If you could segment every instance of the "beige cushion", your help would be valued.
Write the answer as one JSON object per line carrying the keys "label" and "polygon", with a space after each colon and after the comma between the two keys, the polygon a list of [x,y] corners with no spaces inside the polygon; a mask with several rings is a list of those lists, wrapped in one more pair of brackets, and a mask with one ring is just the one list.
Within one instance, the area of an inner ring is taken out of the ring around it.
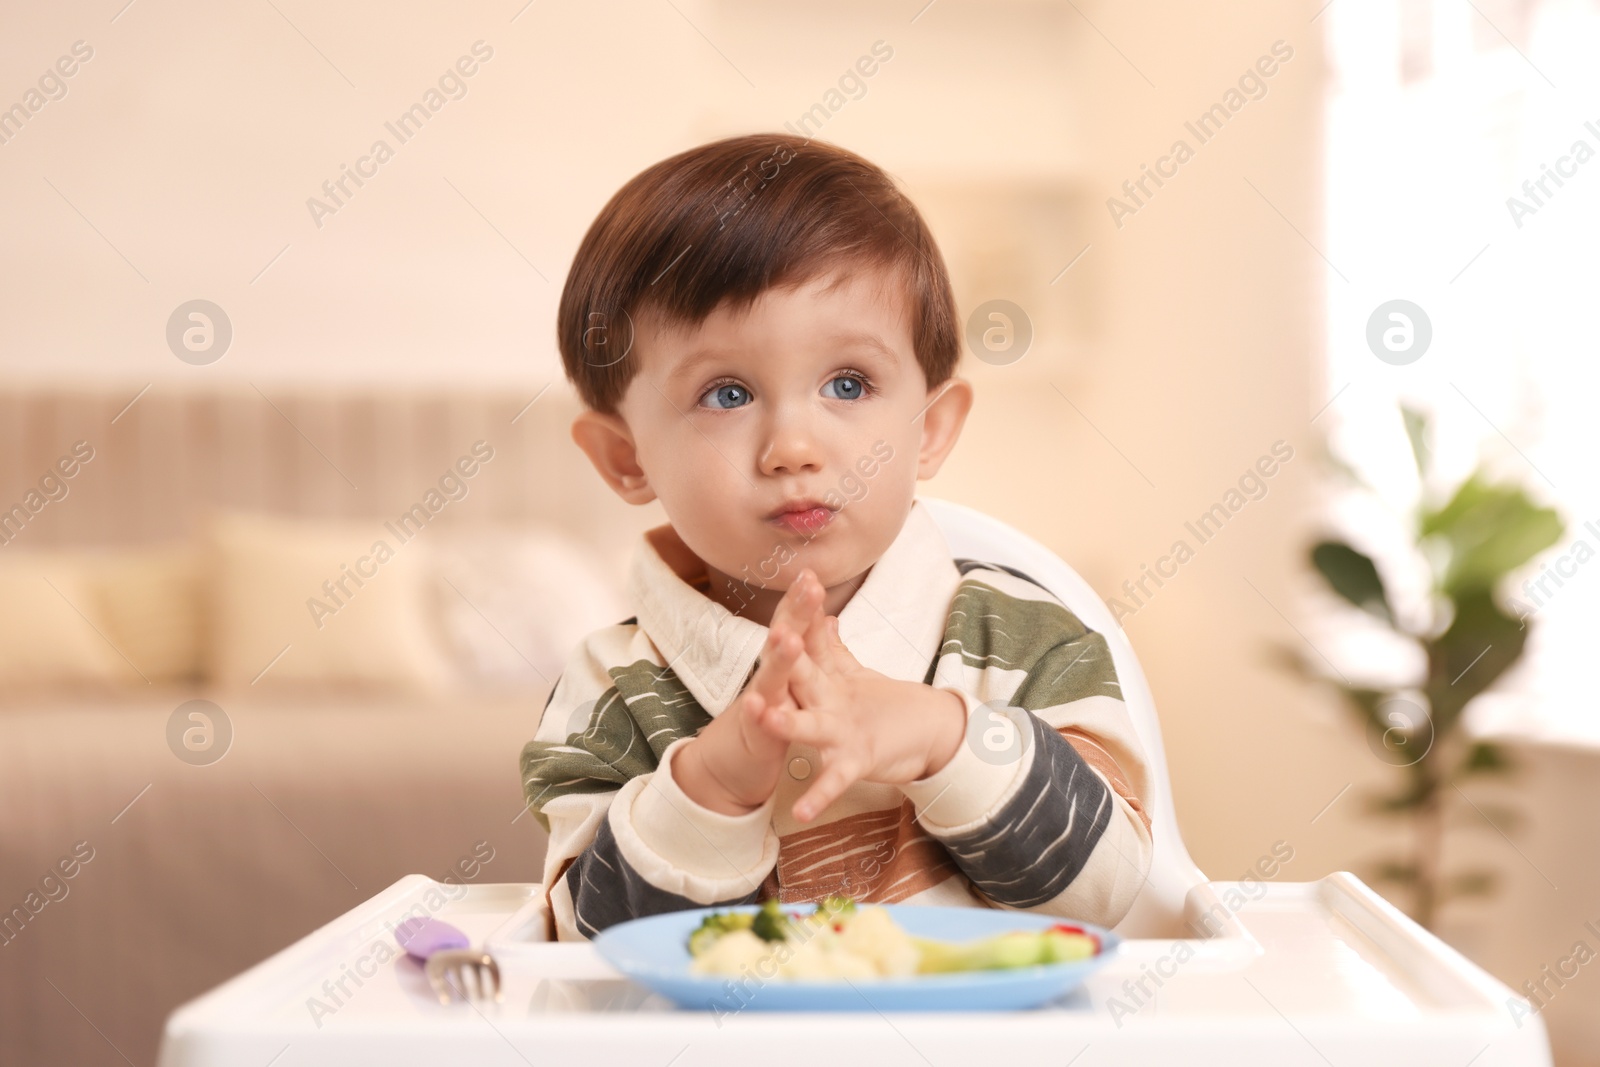
{"label": "beige cushion", "polygon": [[197,678],[202,671],[202,598],[199,551],[189,545],[108,553],[96,566],[95,586],[107,636],[152,683],[187,681]]}
{"label": "beige cushion", "polygon": [[430,570],[426,536],[403,542],[379,520],[326,521],[221,513],[210,521],[211,631],[207,657],[212,681],[221,686],[282,685],[289,683],[361,683],[443,690],[449,686],[452,673],[428,614],[427,578]]}
{"label": "beige cushion", "polygon": [[543,688],[553,684],[573,648],[592,631],[622,622],[632,611],[618,579],[591,550],[566,533],[547,526],[501,526],[429,532],[437,570],[438,615],[447,647],[461,676],[478,685]]}
{"label": "beige cushion", "polygon": [[110,684],[128,681],[140,682],[139,676],[113,644],[99,606],[94,580],[95,568],[93,558],[84,553],[0,551],[0,656],[0,684],[25,686],[48,683]]}

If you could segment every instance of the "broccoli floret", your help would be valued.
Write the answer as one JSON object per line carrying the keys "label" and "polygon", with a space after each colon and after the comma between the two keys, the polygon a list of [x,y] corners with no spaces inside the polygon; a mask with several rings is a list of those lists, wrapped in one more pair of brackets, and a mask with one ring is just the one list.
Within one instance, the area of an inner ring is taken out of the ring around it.
{"label": "broccoli floret", "polygon": [[786,939],[789,931],[789,917],[781,911],[777,898],[770,898],[762,903],[760,911],[755,915],[750,927],[751,932],[766,941],[782,941]]}
{"label": "broccoli floret", "polygon": [[830,895],[822,900],[815,909],[829,919],[854,913],[857,908],[856,902],[851,897],[844,895]]}
{"label": "broccoli floret", "polygon": [[701,927],[692,932],[688,940],[688,949],[692,957],[698,957],[704,954],[722,934],[721,930],[712,927],[704,922]]}
{"label": "broccoli floret", "polygon": [[754,916],[748,913],[728,912],[713,912],[704,917],[701,924],[689,937],[688,946],[691,956],[699,956],[724,934],[736,930],[750,928]]}

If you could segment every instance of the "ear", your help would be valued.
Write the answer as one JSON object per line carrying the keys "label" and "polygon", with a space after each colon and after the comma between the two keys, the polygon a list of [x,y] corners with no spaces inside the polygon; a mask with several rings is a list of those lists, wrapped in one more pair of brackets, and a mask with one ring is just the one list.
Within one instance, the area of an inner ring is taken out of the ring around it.
{"label": "ear", "polygon": [[918,456],[917,480],[931,479],[937,473],[958,439],[966,417],[974,401],[974,389],[965,378],[951,377],[934,391],[934,398],[924,411],[922,441]]}
{"label": "ear", "polygon": [[656,495],[648,482],[647,476],[638,462],[634,440],[625,421],[617,415],[585,410],[575,418],[571,428],[571,435],[576,444],[583,450],[604,481],[626,502],[637,505],[645,504],[655,499]]}

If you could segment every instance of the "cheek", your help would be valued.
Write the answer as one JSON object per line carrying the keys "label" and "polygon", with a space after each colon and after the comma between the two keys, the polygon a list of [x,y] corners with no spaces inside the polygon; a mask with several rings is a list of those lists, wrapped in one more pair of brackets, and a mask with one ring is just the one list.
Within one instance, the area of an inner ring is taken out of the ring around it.
{"label": "cheek", "polygon": [[736,518],[740,518],[755,494],[750,485],[757,479],[737,464],[750,464],[750,458],[735,435],[719,435],[715,428],[695,427],[680,419],[681,427],[655,440],[650,454],[641,453],[641,462],[657,495],[677,523],[690,525],[724,543],[739,535],[730,527]]}
{"label": "cheek", "polygon": [[729,460],[739,457],[737,437],[711,419],[692,419],[668,410],[660,423],[639,434],[639,461],[655,485],[679,484],[692,487],[705,478],[722,478],[717,466],[736,478]]}

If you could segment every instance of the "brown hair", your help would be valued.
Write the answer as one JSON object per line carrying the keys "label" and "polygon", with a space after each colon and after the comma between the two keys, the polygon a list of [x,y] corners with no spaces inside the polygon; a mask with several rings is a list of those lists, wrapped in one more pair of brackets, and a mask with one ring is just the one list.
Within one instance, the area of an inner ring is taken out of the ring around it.
{"label": "brown hair", "polygon": [[930,389],[953,375],[959,356],[959,333],[953,296],[943,260],[921,214],[884,171],[860,156],[837,146],[780,132],[732,137],[699,146],[654,164],[627,182],[601,210],[582,240],[566,280],[557,315],[557,337],[566,373],[589,408],[612,414],[637,370],[637,356],[630,355],[636,317],[651,312],[667,328],[695,328],[726,299],[734,313],[745,310],[768,288],[797,286],[840,267],[886,268],[907,290],[915,354]]}

